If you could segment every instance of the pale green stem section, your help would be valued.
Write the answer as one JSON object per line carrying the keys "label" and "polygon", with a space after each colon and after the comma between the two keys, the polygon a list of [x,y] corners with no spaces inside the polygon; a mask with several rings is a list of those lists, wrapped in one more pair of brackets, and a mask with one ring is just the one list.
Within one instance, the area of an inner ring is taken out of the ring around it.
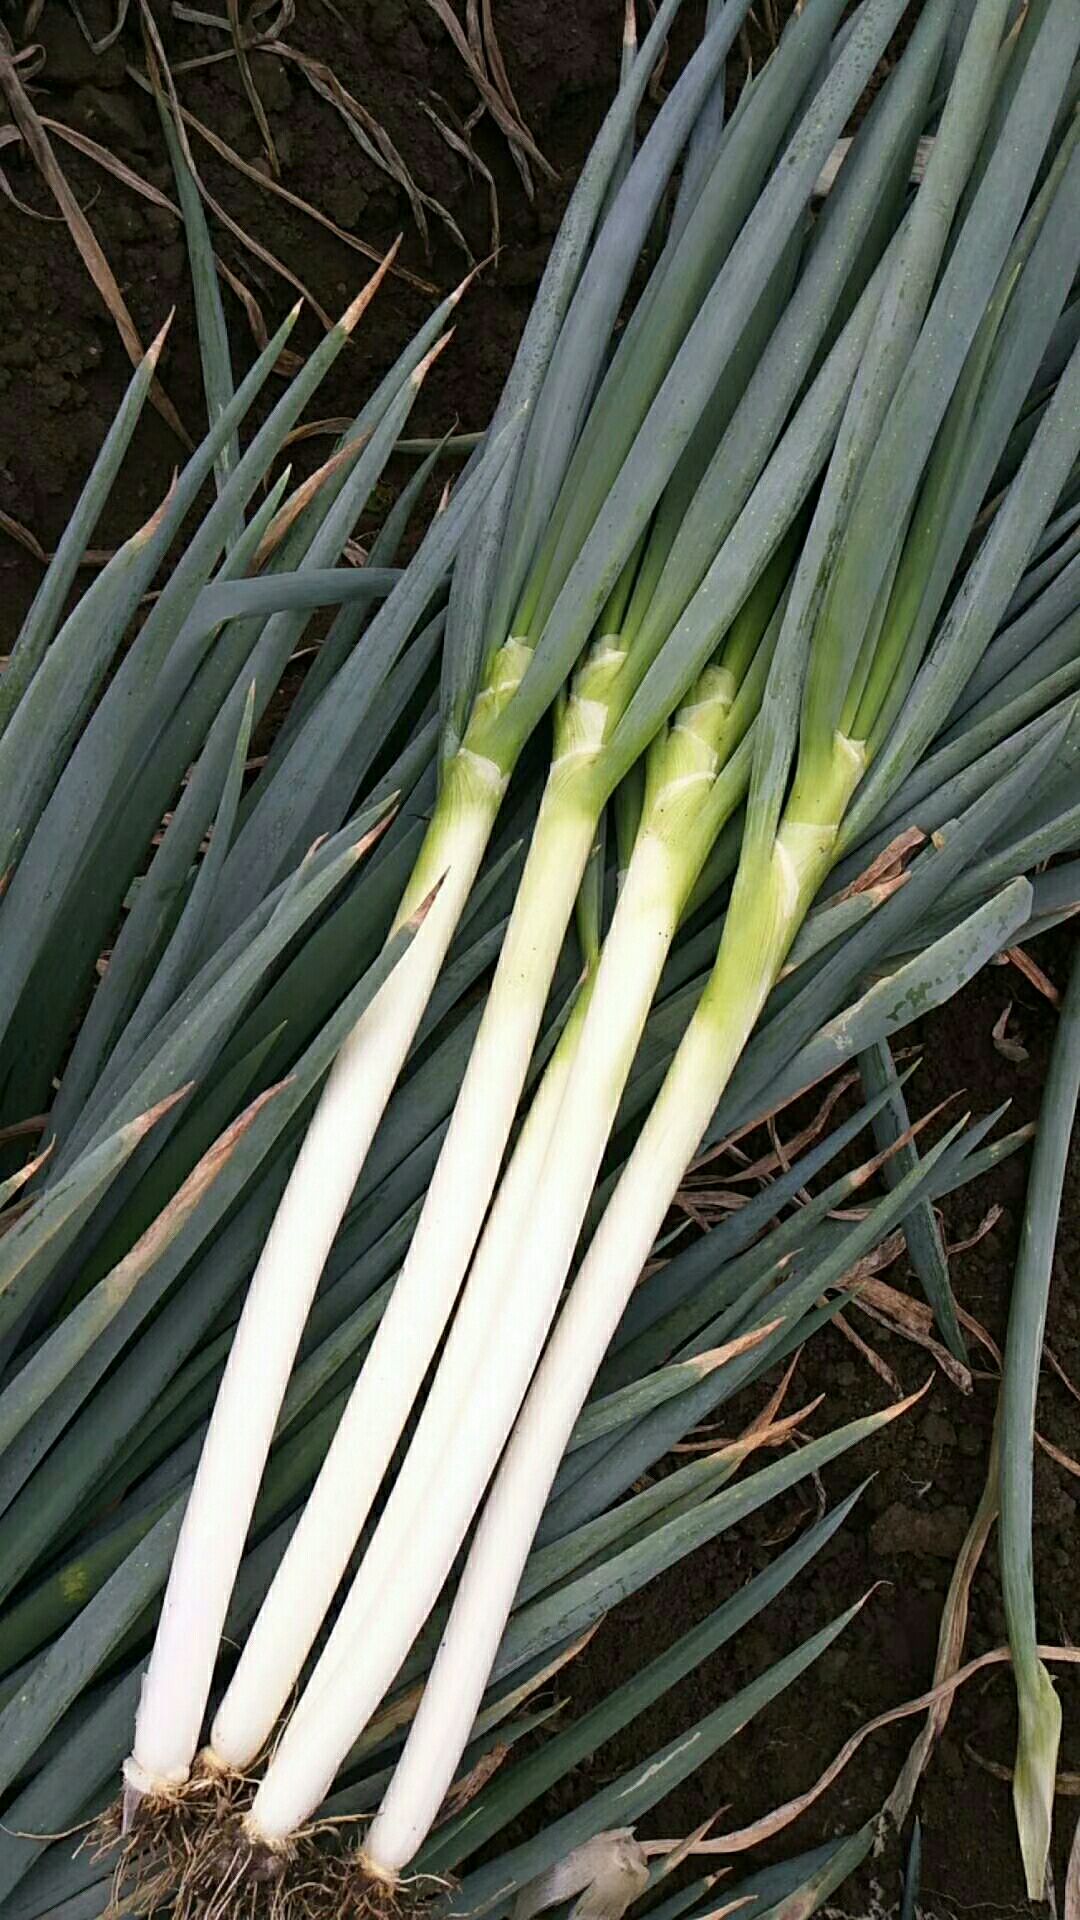
{"label": "pale green stem section", "polygon": [[[831,859],[836,826],[799,817],[793,802],[768,855],[741,868],[713,974],[580,1268],[518,1419],[476,1533],[444,1636],[401,1759],[367,1840],[364,1852],[377,1873],[397,1874],[417,1852],[435,1819],[469,1736],[541,1513],[589,1389],[670,1205]],[[574,1136],[577,1084],[572,1078],[544,1174],[574,1183],[581,1154]],[[832,798],[837,820],[858,777],[862,760],[838,742]],[[594,1161],[569,1243],[565,1234],[558,1252],[565,1273],[599,1162]],[[600,981],[591,1014],[602,1011]]]}
{"label": "pale green stem section", "polygon": [[[472,1053],[405,1262],[316,1482],[250,1635],[211,1732],[212,1753],[219,1764],[246,1771],[266,1745],[294,1686],[347,1567],[451,1314],[487,1213],[531,1059],[555,967],[591,850],[603,797],[593,778],[625,654],[616,635],[597,639],[579,668],[556,725],[555,754],[509,925]],[[487,686],[478,697],[462,757],[478,765],[486,727],[517,684],[530,653],[524,643],[511,639],[495,658]],[[396,1489],[364,1561],[383,1566],[383,1544],[403,1500]]]}
{"label": "pale green stem section", "polygon": [[[741,799],[750,762],[745,749],[725,776],[719,766],[736,688],[731,672],[710,667],[650,756],[645,816],[586,1012],[584,995],[525,1128],[484,1234],[417,1431],[341,1613],[257,1796],[249,1824],[253,1837],[277,1842],[311,1814],[344,1756],[378,1706],[442,1588],[510,1430],[551,1323],[643,1026],[683,907],[722,816]],[[541,821],[583,782],[586,794],[608,717],[596,680],[617,672],[623,655],[603,638],[589,654],[559,723],[559,748]],[[595,823],[595,803],[569,880],[577,887]],[[499,1063],[493,1059],[477,1084],[488,1093]],[[572,1061],[560,1103],[556,1084]],[[505,1015],[498,1009],[491,1030],[497,1036]],[[391,1582],[400,1604],[384,1604]],[[465,1159],[460,1179],[476,1178]]]}
{"label": "pale green stem section", "polygon": [[1019,1724],[1013,1776],[1013,1802],[1029,1898],[1042,1899],[1051,1835],[1057,1763],[1063,1717],[1060,1702],[1046,1666],[1038,1658],[1021,1674],[1019,1666],[1015,1668]]}

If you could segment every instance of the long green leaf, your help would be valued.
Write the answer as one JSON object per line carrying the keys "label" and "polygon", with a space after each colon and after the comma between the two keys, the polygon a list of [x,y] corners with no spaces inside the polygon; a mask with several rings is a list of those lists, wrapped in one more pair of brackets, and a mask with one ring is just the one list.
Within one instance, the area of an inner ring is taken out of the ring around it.
{"label": "long green leaf", "polygon": [[1080,1089],[1080,966],[1074,962],[1059,1021],[1041,1106],[1009,1313],[1000,1401],[1000,1556],[1003,1594],[1019,1711],[1019,1728],[1013,1782],[1013,1799],[1029,1897],[1042,1899],[1050,1842],[1061,1709],[1052,1681],[1038,1655],[1032,1548],[1032,1520],[1035,1408],[1063,1182]]}

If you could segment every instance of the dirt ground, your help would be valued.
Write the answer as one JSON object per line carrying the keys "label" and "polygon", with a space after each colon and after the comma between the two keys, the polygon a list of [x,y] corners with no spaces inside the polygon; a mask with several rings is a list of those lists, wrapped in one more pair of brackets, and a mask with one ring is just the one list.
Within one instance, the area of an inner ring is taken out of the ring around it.
{"label": "dirt ground", "polygon": [[[667,1739],[876,1582],[872,1599],[834,1651],[648,1820],[648,1833],[680,1834],[723,1806],[722,1827],[740,1825],[807,1786],[855,1727],[929,1684],[940,1608],[957,1548],[984,1482],[996,1387],[986,1374],[966,1399],[938,1373],[919,1410],[824,1476],[831,1499],[874,1470],[874,1481],[831,1549],[758,1624],[601,1754],[542,1809],[550,1816]],[[483,426],[497,396],[570,184],[616,82],[621,0],[495,0],[495,20],[512,85],[528,126],[559,177],[536,177],[536,204],[528,204],[503,136],[485,119],[474,142],[498,189],[503,247],[461,304],[454,344],[433,370],[413,419],[416,432]],[[0,503],[48,548],[60,531],[126,378],[126,361],[112,324],[28,163],[9,145],[0,155],[8,188],[43,218],[0,200]],[[427,0],[299,0],[288,40],[320,58],[386,128],[423,188],[441,200],[481,258],[490,247],[489,189],[443,141],[422,103],[460,125],[476,103],[475,89]],[[996,1668],[963,1691],[918,1800],[925,1835],[921,1911],[935,1916],[1027,1914],[1006,1785],[979,1762],[1007,1763],[1013,1746],[1012,1686],[1007,1671]],[[465,260],[436,218],[427,257],[401,191],[378,171],[295,65],[258,55],[254,65],[287,186],[379,250],[403,230],[402,265],[444,289],[460,276]],[[915,1104],[922,1108],[959,1089],[976,1113],[1011,1099],[1010,1125],[1035,1117],[1056,1014],[1013,967],[998,967],[910,1036],[924,1051]],[[178,223],[66,148],[63,165],[107,252],[142,337],[149,338],[175,303],[177,313],[161,368],[165,387],[191,432],[199,432],[201,393],[184,248]],[[798,1522],[811,1496],[795,1494],[623,1607],[567,1678],[575,1707],[588,1705],[761,1565],[771,1540]],[[138,45],[130,35],[96,60],[85,49],[62,0],[47,0],[33,36],[49,53],[36,82],[39,109],[79,127],[167,192],[172,186],[153,110],[123,71]],[[367,271],[354,250],[198,147],[208,185],[242,226],[286,263],[330,311],[341,308]],[[1026,1172],[1022,1156],[948,1208],[949,1240],[967,1239],[994,1202],[1003,1209],[995,1228],[953,1261],[957,1298],[998,1339],[1002,1338]],[[1075,1478],[1044,1455],[1038,1458],[1035,1554],[1042,1639],[1062,1643],[1080,1635]],[[322,413],[351,413],[424,316],[430,297],[397,278],[388,284],[319,398]],[[790,1854],[864,1820],[888,1793],[917,1722],[874,1736],[834,1789],[773,1847]],[[838,1330],[813,1342],[800,1364],[800,1398],[828,1395],[811,1425],[815,1432],[888,1402],[892,1392]],[[131,532],[160,498],[180,449],[165,423],[148,414],[98,533],[104,547]],[[183,102],[249,160],[260,158],[259,134],[230,59],[181,73]],[[1073,1156],[1047,1337],[1066,1374],[1080,1382],[1080,1311],[1072,1284],[1080,1244],[1080,1155]],[[0,653],[6,651],[39,577],[39,563],[0,532]],[[834,1897],[834,1911],[858,1917],[896,1910],[900,1880],[895,1848]],[[1042,1433],[1073,1457],[1080,1456],[1078,1396],[1048,1371],[1038,1409]],[[975,1583],[969,1653],[1001,1644],[1004,1624],[993,1548]],[[224,233],[220,250],[276,321],[293,297],[281,280]],[[858,1327],[908,1390],[928,1378],[928,1355],[863,1320]],[[175,65],[222,49],[222,33],[170,17],[154,0]],[[1077,1680],[1063,1677],[1063,1771],[1080,1769]],[[1059,931],[1033,950],[1053,981],[1063,988],[1076,936]],[[1059,1797],[1054,1875],[1060,1896],[1076,1809]],[[1008,1059],[993,1044],[994,1023],[1011,1000],[1010,1032],[1027,1057]],[[672,51],[673,69],[700,27],[700,11],[688,0]],[[241,307],[230,295],[228,314],[238,366],[252,347]],[[0,14],[20,45],[24,6],[0,0]],[[318,338],[318,322],[305,315],[299,345]]]}

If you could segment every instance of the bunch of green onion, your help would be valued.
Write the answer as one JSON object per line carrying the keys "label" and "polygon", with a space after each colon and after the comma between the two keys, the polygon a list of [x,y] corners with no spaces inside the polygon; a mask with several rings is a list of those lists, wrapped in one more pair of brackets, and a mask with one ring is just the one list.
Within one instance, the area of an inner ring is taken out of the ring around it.
{"label": "bunch of green onion", "polygon": [[[1076,456],[1079,361],[1072,360],[990,530],[960,578],[939,636],[928,646],[1018,409],[1036,372],[1080,258],[1075,118],[1050,134],[1066,82],[1053,50],[1064,22],[1054,15],[1031,25],[1024,66],[991,144],[982,138],[1000,91],[1006,7],[977,7],[920,185],[877,288],[876,325],[864,347],[793,578],[769,622],[782,582],[770,579],[763,614],[755,602],[648,757],[643,812],[612,925],[568,1064],[556,1054],[497,1197],[417,1431],[331,1635],[281,1738],[245,1823],[254,1846],[279,1847],[313,1814],[350,1747],[376,1709],[437,1598],[513,1426],[411,1734],[363,1851],[371,1875],[392,1883],[417,1853],[449,1788],[488,1677],[532,1537],[576,1419],[666,1213],[811,905],[856,826],[864,830],[933,737],[941,686],[958,692],[980,658]],[[749,785],[740,856],[714,970],[586,1254],[534,1381],[529,1385],[565,1280],[664,957],[712,841]],[[700,630],[699,599],[715,609],[746,535],[738,522],[644,675],[642,702],[655,682],[679,689]],[[296,1535],[295,1586],[319,1549],[319,1501],[326,1489],[325,1531],[340,1523],[343,1480],[370,1427],[362,1375],[348,1413],[341,1466],[324,1469]],[[272,1669],[290,1604],[287,1565],[215,1722],[214,1752],[233,1727],[234,1691],[249,1699]],[[583,674],[618,673],[622,651],[604,631]],[[577,885],[596,824],[592,814],[567,856]],[[751,629],[765,702],[751,733],[747,725],[762,696],[742,648]],[[589,749],[565,729],[552,774]],[[786,439],[758,487],[791,469]],[[335,1586],[356,1533],[339,1542]],[[923,15],[924,42],[948,15]]]}
{"label": "bunch of green onion", "polygon": [[[558,952],[606,798],[710,655],[813,483],[872,313],[868,300],[844,331],[794,425],[801,444],[773,515],[718,611],[703,584],[716,544],[716,501],[731,520],[751,492],[839,301],[867,272],[862,243],[874,230],[882,182],[906,178],[932,73],[924,54],[915,99],[873,144],[868,177],[842,199],[819,248],[826,295],[767,406],[752,417],[745,403],[734,421],[736,493],[726,448],[710,448],[737,395],[825,159],[866,84],[900,9],[898,0],[875,0],[821,87],[820,113],[797,122],[780,165],[768,174],[786,125],[778,108],[806,57],[825,53],[840,9],[825,0],[794,30],[775,71],[759,80],[659,266],[572,445],[566,422],[579,414],[659,196],[737,29],[737,7],[713,27],[615,197],[569,304],[525,437],[504,531],[509,556],[491,597],[495,637],[458,744],[442,766],[439,800],[394,926],[424,910],[424,921],[386,988],[340,1050],[262,1252],[224,1376],[179,1543],[126,1776],[131,1795],[166,1796],[187,1778],[196,1750],[215,1652],[275,1419],[322,1266],[466,902],[513,768],[528,738],[567,676],[648,525],[667,479],[684,498],[697,478],[697,516],[659,513],[649,561],[664,559],[656,614],[624,648],[602,633],[574,678],[559,723],[551,778],[481,1035],[409,1257],[356,1389],[359,1400],[339,1451],[356,1475],[350,1433],[362,1425],[366,1468],[349,1500],[355,1528],[342,1527],[330,1476],[319,1534],[337,1561],[295,1555],[300,1587],[280,1602],[293,1645],[273,1713],[287,1697],[396,1444],[453,1306],[498,1172]],[[596,210],[667,20],[659,16],[583,175],[563,231],[571,237]],[[642,721],[623,721],[682,608],[694,604],[694,649]],[[268,1729],[248,1726],[210,1766],[243,1767],[262,1746]],[[532,573],[516,588],[514,557],[534,546],[537,523],[547,529]],[[740,796],[727,785],[717,825]],[[733,191],[724,160],[728,146],[740,186]],[[278,808],[288,792],[289,756],[282,767]],[[565,273],[557,246],[549,274]],[[291,757],[311,754],[301,734]],[[542,289],[535,317],[548,318]]]}
{"label": "bunch of green onion", "polygon": [[[435,1827],[446,1793],[543,1677],[545,1656],[731,1516],[812,1468],[804,1455],[721,1493],[730,1465],[705,1461],[628,1502],[625,1491],[700,1419],[837,1311],[843,1274],[899,1220],[947,1342],[962,1349],[930,1200],[996,1161],[978,1126],[915,1156],[886,1039],[996,952],[1073,904],[1072,867],[1021,878],[1076,842],[1080,589],[1075,548],[1080,367],[1070,295],[1080,258],[1080,163],[1071,75],[1080,37],[1069,0],[1040,0],[1011,31],[1007,0],[929,3],[812,217],[817,181],[903,13],[902,0],[867,0],[845,27],[839,0],[810,0],[722,127],[723,63],[744,11],[728,0],[633,158],[633,121],[675,8],[670,0],[634,58],[574,194],[491,431],[407,570],[387,570],[422,471],[367,570],[333,566],[445,335],[451,296],[356,420],[341,467],[300,517],[265,579],[243,579],[283,498],[282,484],[244,527],[244,504],[357,314],[331,335],[242,458],[230,439],[281,347],[278,336],[182,476],[178,495],[56,629],[69,578],[154,371],[147,362],[0,688],[0,845],[12,879],[1,906],[0,1058],[13,1117],[64,1063],[40,1196],[3,1238],[0,1333],[14,1366],[0,1385],[0,1588],[8,1594],[61,1542],[92,1600],[73,1617],[75,1575],[63,1566],[0,1618],[14,1673],[46,1598],[64,1625],[27,1692],[0,1709],[10,1784],[168,1580],[153,1653],[103,1695],[107,1739],[72,1730],[4,1814],[22,1833],[75,1818],[118,1763],[140,1693],[123,1809],[132,1837],[192,1818],[210,1828],[180,1897],[196,1908],[255,1898],[266,1870],[318,1886],[311,1822],[379,1807],[357,1860],[326,1867],[366,1899],[400,1898],[404,1870],[449,1871],[527,1803],[536,1768],[488,1789],[463,1820]],[[694,1153],[854,1056],[862,1059],[870,1120],[899,1140],[756,1245],[791,1184],[635,1286]],[[24,1036],[82,919],[93,960],[197,737],[207,742],[67,1057],[61,1019],[37,1054]],[[644,1784],[461,1889],[470,1912],[614,1820],[635,1818],[691,1765],[673,1752]],[[241,801],[246,743],[313,605],[342,608],[262,774]],[[219,496],[94,714],[96,681],[197,489],[216,462]],[[849,887],[909,827],[934,836],[901,883]],[[624,328],[616,329],[637,260],[680,165],[667,239]],[[58,1903],[46,1870],[3,1841],[0,1889],[25,1880],[27,1917]],[[116,856],[108,887],[79,890],[78,809]],[[882,1165],[893,1191],[843,1235],[828,1210]],[[199,1751],[222,1636],[244,1640]],[[819,1634],[761,1681],[761,1702],[828,1644]],[[552,748],[534,799],[535,734],[552,709]],[[576,907],[587,964],[575,987],[565,950]],[[551,1779],[600,1728],[552,1742]],[[449,1616],[439,1597],[482,1507]],[[301,1689],[252,1800],[245,1784]],[[618,825],[618,891],[604,861],[608,809]],[[861,1423],[814,1445],[823,1460],[873,1427]],[[739,1723],[735,1701],[708,1722],[716,1743]],[[482,1010],[461,998],[495,961]],[[393,1770],[371,1764],[412,1723]],[[220,324],[204,283],[204,343]],[[229,1305],[256,1262],[235,1330]],[[625,1725],[640,1688],[602,1721]],[[190,1117],[184,1090],[213,1069]]]}

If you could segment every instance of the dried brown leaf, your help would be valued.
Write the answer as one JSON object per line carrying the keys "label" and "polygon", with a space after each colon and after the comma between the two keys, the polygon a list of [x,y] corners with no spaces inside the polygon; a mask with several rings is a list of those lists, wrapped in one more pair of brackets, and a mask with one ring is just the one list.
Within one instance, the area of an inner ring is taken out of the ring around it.
{"label": "dried brown leaf", "polygon": [[995,1050],[1012,1064],[1021,1064],[1029,1058],[1028,1050],[1018,1039],[1007,1036],[1007,1028],[1013,1004],[1010,1000],[994,1024],[992,1031],[992,1039]]}
{"label": "dried brown leaf", "polygon": [[[664,1862],[656,1874],[657,1879],[669,1876],[688,1858],[708,1851],[707,1846],[702,1844],[712,1828],[727,1810],[726,1806],[721,1806],[688,1835],[674,1839],[647,1840],[641,1843],[647,1858],[659,1858]],[[714,1882],[730,1869],[722,1869],[720,1874],[711,1877]]]}
{"label": "dried brown leaf", "polygon": [[[0,84],[14,120],[42,177],[55,198],[83,262],[112,317],[132,364],[136,366],[143,360],[145,349],[110,265],[59,164],[45,128],[25,88],[13,58],[0,39]],[[184,445],[192,444],[171,402],[156,377],[151,388],[151,401]]]}
{"label": "dried brown leaf", "polygon": [[464,235],[446,206],[418,186],[401,154],[383,126],[344,86],[330,67],[312,56],[282,42],[269,49],[274,55],[295,65],[313,89],[335,109],[364,154],[399,184],[406,195],[425,246],[429,245],[427,209],[438,217],[457,244],[471,261],[472,255]]}
{"label": "dried brown leaf", "polygon": [[[33,207],[18,196],[4,171],[0,167],[0,192],[21,216],[46,224],[63,224],[64,218],[62,213],[50,214]],[[10,123],[0,128],[0,150],[9,145],[22,143],[22,134],[18,128]]]}
{"label": "dried brown leaf", "polygon": [[1036,1431],[1035,1439],[1040,1448],[1052,1459],[1075,1477],[1080,1479],[1080,1464],[1069,1455]]}
{"label": "dried brown leaf", "polygon": [[[765,1179],[785,1168],[785,1162],[796,1160],[823,1134],[835,1106],[852,1087],[859,1083],[857,1070],[839,1074],[812,1119],[781,1148],[775,1136],[776,1111],[766,1116],[775,1150],[742,1167],[739,1172],[726,1176],[733,1182],[739,1183]],[[740,1136],[736,1135],[708,1153],[700,1164],[720,1153]]]}
{"label": "dried brown leaf", "polygon": [[973,1378],[971,1370],[953,1356],[928,1332],[916,1331],[892,1320],[889,1315],[874,1307],[861,1296],[853,1302],[868,1316],[901,1338],[907,1339],[929,1353],[942,1372],[958,1390],[966,1396],[973,1392]]}
{"label": "dried brown leaf", "polygon": [[1061,1382],[1073,1398],[1080,1401],[1080,1391],[1071,1379],[1049,1346],[1044,1346],[1044,1357],[1051,1370]]}
{"label": "dried brown leaf", "polygon": [[226,0],[227,14],[238,71],[275,179],[281,178],[281,164],[264,106],[252,73],[240,16],[239,0]]}
{"label": "dried brown leaf", "polygon": [[511,1751],[510,1743],[497,1743],[482,1755],[472,1768],[452,1784],[440,1809],[435,1824],[440,1825],[461,1812],[479,1794],[502,1765]]}
{"label": "dried brown leaf", "polygon": [[508,105],[496,84],[489,78],[484,66],[470,45],[468,37],[448,0],[427,0],[428,5],[440,20],[471,77],[484,104],[512,146],[528,157],[550,180],[557,178],[556,172],[539,149],[517,111]]}
{"label": "dried brown leaf", "polygon": [[48,565],[49,555],[31,531],[15,518],[0,508],[0,528],[32,555],[41,565]]}
{"label": "dried brown leaf", "polygon": [[760,1415],[735,1440],[718,1440],[714,1438],[679,1443],[672,1449],[675,1454],[708,1453],[717,1460],[728,1459],[740,1466],[755,1452],[762,1448],[777,1448],[793,1437],[824,1401],[823,1393],[786,1418],[763,1424]]}
{"label": "dried brown leaf", "polygon": [[[23,1166],[0,1183],[0,1204],[7,1208],[16,1195],[30,1182],[52,1154],[55,1144],[55,1140],[50,1140],[41,1152],[31,1158]],[[6,1214],[2,1225],[10,1224],[9,1218]]]}
{"label": "dried brown leaf", "polygon": [[15,1140],[41,1134],[46,1128],[49,1118],[49,1114],[38,1114],[0,1128],[0,1145],[5,1145]]}
{"label": "dried brown leaf", "polygon": [[337,450],[294,489],[275,514],[258,547],[251,563],[251,572],[259,572],[301,515],[329,479],[356,459],[369,436],[363,435],[351,444]]}
{"label": "dried brown leaf", "polygon": [[[872,1733],[927,1709],[950,1697],[974,1675],[992,1665],[1008,1663],[1011,1658],[1008,1646],[995,1649],[976,1658],[946,1680],[919,1696],[870,1720],[846,1741],[835,1758],[811,1787],[751,1825],[719,1837],[712,1845],[716,1853],[743,1852],[782,1831],[812,1805],[840,1775],[850,1760]],[[1040,1645],[1036,1650],[1039,1657],[1046,1662],[1080,1663],[1080,1648]]]}
{"label": "dried brown leaf", "polygon": [[947,1257],[951,1258],[956,1255],[969,1251],[993,1230],[1001,1218],[1003,1210],[1000,1205],[994,1204],[990,1208],[971,1235],[957,1242],[949,1243],[946,1249]]}
{"label": "dried brown leaf", "polygon": [[[186,108],[181,108],[182,121],[221,159],[255,185],[281,199],[314,221],[344,244],[370,261],[379,262],[383,257],[378,249],[340,227],[318,208],[246,160],[207,125]],[[392,270],[395,277],[423,292],[433,294],[438,291],[433,283],[396,264]],[[146,78],[130,68],[133,79],[146,86]]]}
{"label": "dried brown leaf", "polygon": [[[80,152],[141,198],[181,219],[181,210],[171,198],[104,146],[65,122],[43,116],[42,123],[51,133]],[[252,292],[222,257],[215,253],[215,265],[220,276],[231,288],[244,307],[252,334],[258,348],[262,351],[269,342],[269,333],[258,302]],[[295,373],[303,363],[301,357],[288,348],[283,349],[274,371],[282,375]]]}
{"label": "dried brown leaf", "polygon": [[115,17],[111,26],[105,33],[99,36],[94,36],[83,14],[78,0],[70,0],[71,10],[93,54],[98,57],[117,40],[125,25],[129,8],[129,0],[117,0]]}
{"label": "dried brown leaf", "polygon": [[833,1323],[854,1348],[892,1392],[897,1393],[901,1392],[901,1385],[894,1371],[872,1346],[861,1337],[850,1324],[843,1312],[839,1312],[834,1317]]}
{"label": "dried brown leaf", "polygon": [[513,91],[505,66],[495,29],[491,0],[481,0],[481,12],[484,40],[489,68],[493,79],[508,109],[515,117],[520,125],[525,126],[524,118]]}
{"label": "dried brown leaf", "polygon": [[[996,1438],[986,1485],[955,1564],[941,1617],[934,1671],[935,1686],[943,1686],[957,1674],[963,1654],[973,1580],[998,1514]],[[919,1781],[949,1717],[954,1695],[947,1691],[932,1703],[926,1722],[912,1746],[886,1806],[898,1827],[905,1822]]]}
{"label": "dried brown leaf", "polygon": [[1018,945],[1006,949],[1002,957],[1007,962],[1016,968],[1031,985],[1056,1008],[1060,1006],[1061,996],[1060,991],[1049,977],[1027,952],[1023,946]]}
{"label": "dried brown leaf", "polygon": [[831,907],[884,882],[894,880],[903,870],[909,855],[925,844],[926,834],[918,827],[910,827],[897,836],[878,853],[863,872],[849,886],[830,898],[827,904]]}
{"label": "dried brown leaf", "polygon": [[159,105],[167,98],[175,132],[196,188],[207,207],[246,250],[286,281],[309,305],[329,332],[334,323],[306,285],[291,269],[236,221],[208,189],[199,172],[187,136],[184,118],[155,17],[148,0],[139,0],[147,59],[147,82]]}
{"label": "dried brown leaf", "polygon": [[490,241],[492,252],[498,253],[501,243],[501,226],[498,194],[494,177],[467,137],[458,133],[428,102],[420,101],[420,106],[450,148],[464,160],[467,166],[486,182],[488,189],[490,216]]}

